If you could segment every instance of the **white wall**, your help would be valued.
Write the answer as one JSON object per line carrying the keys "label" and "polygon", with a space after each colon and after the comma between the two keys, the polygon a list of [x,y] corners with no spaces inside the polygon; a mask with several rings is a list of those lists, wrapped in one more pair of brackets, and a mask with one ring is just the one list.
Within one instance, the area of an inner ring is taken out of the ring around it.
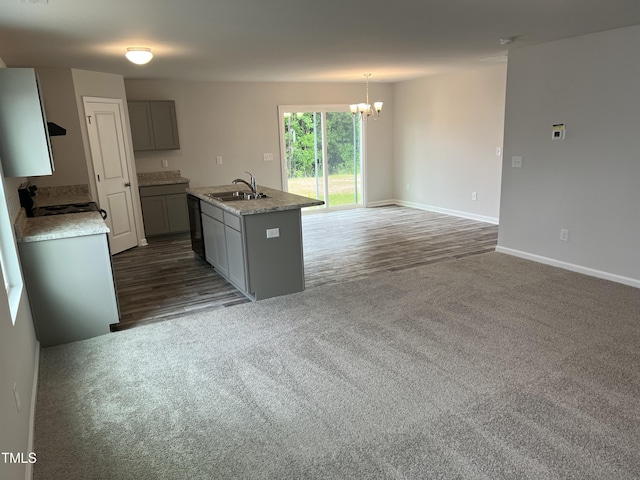
{"label": "white wall", "polygon": [[[395,134],[393,195],[402,203],[427,209],[446,212],[497,223],[499,214],[501,171],[501,157],[496,155],[496,148],[502,146],[504,118],[504,97],[506,81],[506,64],[497,64],[478,69],[402,82],[396,85],[394,113]],[[472,201],[472,192],[477,192],[477,201]]]}
{"label": "white wall", "polygon": [[[147,80],[125,80],[128,100],[175,100],[181,151],[135,152],[138,172],[161,171],[161,159],[169,160],[169,169],[182,171],[183,176],[190,178],[192,186],[227,184],[248,170],[255,174],[260,185],[282,189],[277,106],[285,105],[348,104],[364,100],[365,90],[364,83],[256,83],[188,82]],[[393,85],[370,83],[370,98],[386,102],[380,120],[368,122],[367,150],[367,184],[369,202],[392,199],[393,107]],[[263,162],[263,153],[274,153],[274,162]],[[215,158],[219,155],[223,157],[223,165],[216,165]]]}
{"label": "white wall", "polygon": [[[23,291],[14,326],[11,321],[6,291],[0,287],[0,452],[24,453],[25,455],[29,452],[30,428],[31,414],[36,356],[39,346],[35,334],[26,292]],[[0,178],[0,187],[4,189],[9,209],[10,218],[14,219],[20,208],[17,192],[17,188],[24,179],[16,178]],[[0,457],[0,478],[4,480],[21,480],[25,478],[26,464],[5,464]],[[21,400],[21,410],[17,411],[13,390],[14,382],[17,386],[17,390]],[[5,66],[0,58],[0,68]]]}
{"label": "white wall", "polygon": [[[511,50],[509,59],[505,125],[505,143],[499,235],[499,250],[524,256],[640,286],[640,97],[638,90],[640,63],[635,61],[640,44],[640,25],[541,45]],[[566,140],[551,140],[552,125],[562,122],[567,124]],[[511,159],[513,155],[523,156],[523,168],[511,168]],[[569,229],[569,242],[560,241],[560,228]]]}

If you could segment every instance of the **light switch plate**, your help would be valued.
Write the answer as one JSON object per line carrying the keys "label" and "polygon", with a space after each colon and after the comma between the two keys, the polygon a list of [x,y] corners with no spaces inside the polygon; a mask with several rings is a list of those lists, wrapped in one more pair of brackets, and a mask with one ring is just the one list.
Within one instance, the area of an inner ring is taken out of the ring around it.
{"label": "light switch plate", "polygon": [[276,238],[280,236],[279,228],[272,228],[266,230],[266,237],[269,238]]}

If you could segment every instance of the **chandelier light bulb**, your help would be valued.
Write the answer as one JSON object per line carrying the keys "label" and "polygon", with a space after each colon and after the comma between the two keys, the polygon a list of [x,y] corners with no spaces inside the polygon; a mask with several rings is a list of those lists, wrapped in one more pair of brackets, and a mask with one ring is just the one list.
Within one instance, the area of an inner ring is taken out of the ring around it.
{"label": "chandelier light bulb", "polygon": [[147,63],[153,58],[153,54],[150,48],[144,47],[128,47],[125,55],[128,60],[135,64],[142,65]]}

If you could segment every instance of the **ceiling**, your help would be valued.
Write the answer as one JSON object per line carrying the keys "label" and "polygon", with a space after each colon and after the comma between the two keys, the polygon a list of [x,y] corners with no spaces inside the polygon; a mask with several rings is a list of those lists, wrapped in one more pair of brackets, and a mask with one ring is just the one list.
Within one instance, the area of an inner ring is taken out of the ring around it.
{"label": "ceiling", "polygon": [[[489,62],[503,61],[507,49],[622,27],[640,24],[640,0],[265,0],[0,0],[0,56],[9,67],[41,66],[66,67],[121,74],[126,78],[153,78],[210,81],[288,81],[302,82],[363,81],[363,73],[372,73],[371,81],[395,82]],[[123,57],[127,46],[151,47],[156,57],[146,66],[134,66]],[[505,48],[498,40],[515,36],[515,42]]]}

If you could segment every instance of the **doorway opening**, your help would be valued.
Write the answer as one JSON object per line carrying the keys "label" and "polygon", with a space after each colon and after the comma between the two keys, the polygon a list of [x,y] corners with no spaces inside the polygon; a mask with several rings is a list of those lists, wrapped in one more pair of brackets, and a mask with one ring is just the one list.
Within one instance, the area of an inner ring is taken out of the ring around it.
{"label": "doorway opening", "polygon": [[280,137],[283,180],[283,190],[291,193],[322,200],[326,203],[312,209],[323,210],[341,208],[352,208],[364,205],[364,166],[365,162],[363,122],[351,114],[347,105],[313,106],[286,106],[279,106]]}

